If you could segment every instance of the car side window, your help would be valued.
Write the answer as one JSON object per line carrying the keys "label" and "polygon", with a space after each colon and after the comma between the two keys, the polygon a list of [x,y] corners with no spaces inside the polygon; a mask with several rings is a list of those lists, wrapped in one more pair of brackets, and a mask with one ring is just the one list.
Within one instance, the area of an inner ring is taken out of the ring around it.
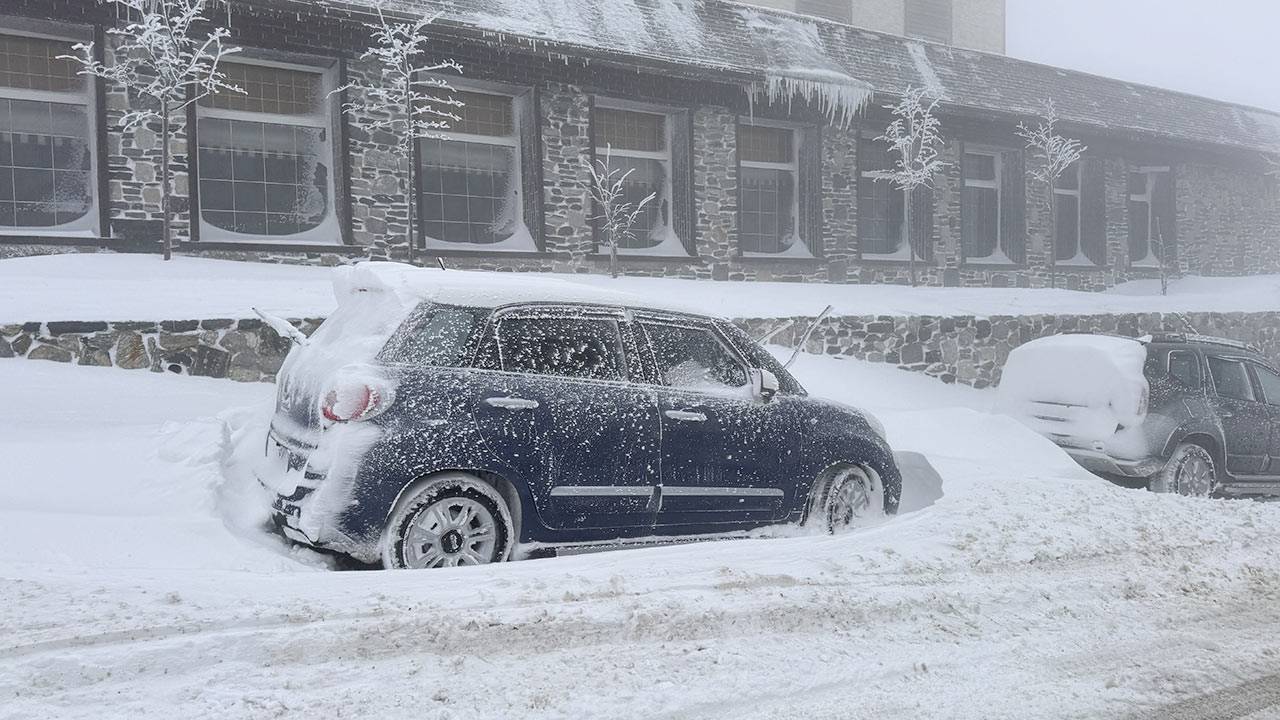
{"label": "car side window", "polygon": [[1263,400],[1267,403],[1274,406],[1280,406],[1280,374],[1260,365],[1253,365],[1263,392]]}
{"label": "car side window", "polygon": [[426,302],[413,311],[384,347],[379,356],[380,360],[388,363],[417,365],[431,367],[457,367],[467,362],[470,343],[481,311],[461,307],[434,306]]}
{"label": "car side window", "polygon": [[1222,397],[1239,400],[1254,402],[1256,398],[1251,380],[1245,364],[1241,361],[1215,357],[1209,357],[1210,372],[1213,378],[1217,394]]}
{"label": "car side window", "polygon": [[747,374],[739,362],[714,333],[707,329],[647,321],[641,324],[649,340],[657,367],[664,384],[677,388],[707,390],[743,388],[749,381]]}
{"label": "car side window", "polygon": [[497,333],[502,369],[509,372],[597,380],[625,380],[622,338],[618,321],[610,318],[524,317],[509,317],[499,321]]}
{"label": "car side window", "polygon": [[1170,352],[1168,359],[1168,371],[1170,375],[1178,380],[1187,387],[1199,390],[1202,386],[1201,366],[1195,353],[1183,351]]}

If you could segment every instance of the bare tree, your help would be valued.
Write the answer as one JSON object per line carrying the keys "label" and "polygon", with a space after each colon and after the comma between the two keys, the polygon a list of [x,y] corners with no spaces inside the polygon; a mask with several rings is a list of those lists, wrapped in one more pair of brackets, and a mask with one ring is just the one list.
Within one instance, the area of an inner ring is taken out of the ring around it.
{"label": "bare tree", "polygon": [[1037,126],[1033,128],[1024,123],[1019,124],[1017,131],[1037,162],[1030,172],[1032,179],[1046,186],[1049,197],[1050,213],[1048,250],[1051,287],[1056,287],[1056,277],[1058,246],[1057,199],[1056,188],[1062,176],[1080,160],[1087,147],[1078,141],[1061,135],[1057,130],[1058,118],[1054,101],[1048,100],[1043,104],[1042,117]]}
{"label": "bare tree", "polygon": [[599,223],[599,228],[609,247],[611,276],[616,279],[619,275],[618,262],[618,245],[624,239],[634,239],[632,228],[646,206],[656,198],[653,192],[635,204],[625,200],[625,184],[634,169],[611,168],[611,146],[607,146],[604,159],[586,164],[591,177],[589,192],[600,213],[591,219]]}
{"label": "bare tree", "polygon": [[428,59],[429,38],[425,30],[438,16],[423,16],[412,22],[391,22],[387,17],[380,2],[377,7],[378,23],[368,25],[372,32],[373,43],[360,59],[375,61],[380,71],[376,83],[355,82],[337,89],[333,93],[353,92],[358,96],[343,105],[343,110],[357,124],[370,131],[384,131],[396,138],[395,157],[408,171],[404,200],[408,222],[406,233],[408,260],[413,263],[415,244],[415,189],[418,183],[414,149],[420,139],[447,139],[441,132],[460,119],[452,110],[464,105],[452,95],[453,89],[447,80],[438,74],[447,71],[462,74],[462,67],[453,60],[433,61]]}
{"label": "bare tree", "polygon": [[126,132],[135,132],[137,128],[159,122],[162,147],[161,169],[163,234],[162,250],[165,261],[172,257],[172,207],[171,192],[172,116],[204,98],[225,91],[244,93],[242,89],[230,83],[219,68],[223,58],[241,49],[222,44],[230,35],[228,28],[216,26],[206,32],[198,32],[196,28],[210,23],[205,14],[207,0],[105,0],[124,12],[129,21],[123,28],[109,28],[107,34],[121,39],[114,49],[114,61],[109,65],[96,59],[93,43],[73,46],[80,55],[62,57],[81,63],[81,75],[96,76],[153,100],[154,107],[132,109],[121,118],[121,125]]}
{"label": "bare tree", "polygon": [[1156,216],[1154,228],[1155,232],[1151,242],[1151,251],[1156,257],[1162,296],[1168,296],[1170,268],[1169,269],[1170,259],[1164,236],[1160,218]]}
{"label": "bare tree", "polygon": [[904,193],[905,216],[904,235],[908,250],[910,282],[913,287],[918,284],[916,265],[917,253],[912,239],[913,195],[920,188],[932,188],[935,176],[949,164],[940,158],[943,142],[940,131],[940,122],[935,113],[939,100],[929,98],[926,90],[909,87],[900,102],[886,107],[894,117],[884,134],[876,139],[888,143],[891,155],[896,156],[892,169],[873,175],[875,179],[889,181]]}

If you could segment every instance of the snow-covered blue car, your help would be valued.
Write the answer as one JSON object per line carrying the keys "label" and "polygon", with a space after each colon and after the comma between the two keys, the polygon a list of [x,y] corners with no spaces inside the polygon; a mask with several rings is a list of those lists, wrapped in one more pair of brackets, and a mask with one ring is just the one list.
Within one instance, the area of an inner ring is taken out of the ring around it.
{"label": "snow-covered blue car", "polygon": [[335,285],[340,307],[308,340],[301,337],[278,377],[278,400],[258,478],[272,491],[275,526],[295,541],[387,567],[416,568],[485,564],[562,548],[740,534],[771,525],[800,524],[828,532],[897,510],[902,480],[882,428],[872,416],[852,408],[811,398],[776,359],[732,324],[624,293],[551,279],[416,269],[388,263],[367,263],[340,270]]}

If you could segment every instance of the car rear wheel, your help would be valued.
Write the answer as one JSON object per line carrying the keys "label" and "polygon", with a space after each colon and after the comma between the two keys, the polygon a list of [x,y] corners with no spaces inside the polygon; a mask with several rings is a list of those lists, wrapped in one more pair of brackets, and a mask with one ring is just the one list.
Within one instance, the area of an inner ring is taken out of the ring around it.
{"label": "car rear wheel", "polygon": [[1216,493],[1219,483],[1217,467],[1212,454],[1202,446],[1192,443],[1184,443],[1177,448],[1163,470],[1152,481],[1150,489],[1155,492],[1178,494],[1183,496],[1208,498]]}
{"label": "car rear wheel", "polygon": [[513,526],[509,509],[501,496],[493,487],[479,479],[462,473],[457,473],[434,478],[406,492],[391,515],[382,543],[383,566],[390,569],[416,569],[478,565],[500,562],[508,558],[513,537]]}
{"label": "car rear wheel", "polygon": [[811,499],[810,511],[806,525],[819,528],[829,534],[834,534],[871,523],[885,516],[883,492],[866,472],[854,466],[846,466],[829,471],[824,479],[815,484],[815,495]]}

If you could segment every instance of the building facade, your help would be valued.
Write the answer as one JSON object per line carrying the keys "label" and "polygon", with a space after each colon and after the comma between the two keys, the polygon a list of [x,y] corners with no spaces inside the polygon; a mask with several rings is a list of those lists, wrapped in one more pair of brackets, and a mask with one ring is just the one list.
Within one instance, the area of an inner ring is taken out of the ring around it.
{"label": "building facade", "polygon": [[[906,282],[912,252],[924,284],[1044,287],[1052,271],[1063,286],[1091,290],[1158,273],[1162,255],[1180,272],[1214,274],[1280,273],[1280,205],[1266,157],[1280,148],[1280,115],[720,0],[545,0],[495,15],[493,0],[403,1],[401,11],[442,13],[432,26],[434,56],[457,60],[464,72],[448,76],[462,105],[443,138],[421,141],[415,151],[414,244],[408,244],[408,166],[395,152],[397,138],[343,108],[361,97],[351,86],[378,82],[378,68],[365,58],[372,4],[255,0],[218,10],[241,50],[223,68],[246,93],[214,96],[190,107],[173,146],[179,253],[249,260],[333,263],[368,257],[491,270],[606,272],[610,253],[588,190],[593,162],[628,173],[624,195],[634,202],[652,194],[631,235],[618,241],[623,273],[728,280],[775,280],[847,283]],[[154,128],[122,133],[120,117],[142,101],[129,89],[82,77],[64,56],[74,43],[91,41],[105,62],[112,59],[110,28],[122,23],[110,6],[91,0],[10,0],[0,26],[0,257],[63,251],[155,251],[159,239],[161,142]],[[923,87],[941,101],[947,169],[906,208],[902,193],[876,177],[891,161],[880,135],[890,119],[883,107],[910,87]],[[1033,182],[1016,128],[1051,98],[1067,132],[1089,144],[1088,156],[1057,186],[1059,242],[1050,248],[1049,189]],[[903,236],[909,214],[914,237]]]}

